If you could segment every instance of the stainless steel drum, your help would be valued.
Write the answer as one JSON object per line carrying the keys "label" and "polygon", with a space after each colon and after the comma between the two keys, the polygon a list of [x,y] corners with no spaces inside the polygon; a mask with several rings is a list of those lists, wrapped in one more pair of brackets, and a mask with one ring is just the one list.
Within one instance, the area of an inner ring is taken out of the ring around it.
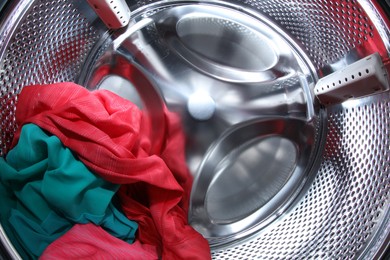
{"label": "stainless steel drum", "polygon": [[[209,241],[214,259],[378,259],[384,255],[390,241],[390,101],[389,97],[390,45],[390,23],[385,11],[390,9],[386,1],[354,0],[306,0],[154,1],[150,0],[128,1],[131,12],[130,24],[120,29],[110,31],[97,15],[99,7],[84,1],[48,0],[24,1],[9,2],[1,15],[0,62],[0,155],[5,155],[15,131],[15,106],[23,86],[31,84],[74,81],[90,89],[109,89],[130,100],[146,111],[158,130],[163,105],[180,115],[187,138],[187,161],[195,180],[191,194],[189,223]],[[17,258],[18,254],[1,228],[2,255]]]}

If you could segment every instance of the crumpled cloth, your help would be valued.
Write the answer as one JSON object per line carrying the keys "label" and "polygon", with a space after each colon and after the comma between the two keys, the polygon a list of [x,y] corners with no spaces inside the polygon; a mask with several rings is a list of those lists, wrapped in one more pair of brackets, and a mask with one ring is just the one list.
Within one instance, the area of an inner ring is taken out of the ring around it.
{"label": "crumpled cloth", "polygon": [[139,241],[135,241],[133,244],[129,244],[109,234],[99,226],[92,224],[76,224],[64,235],[59,239],[55,241],[47,247],[40,259],[43,260],[57,260],[62,259],[66,260],[71,259],[111,259],[144,260],[153,260],[158,259],[158,257],[154,246],[142,245]]}
{"label": "crumpled cloth", "polygon": [[129,243],[134,241],[137,224],[129,219],[113,205],[113,198],[118,189],[119,185],[108,182],[93,173],[79,160],[75,156],[71,150],[65,147],[57,137],[46,133],[40,128],[33,124],[25,124],[21,130],[17,145],[7,153],[6,158],[0,158],[0,184],[2,192],[8,194],[0,197],[1,205],[0,214],[3,226],[9,232],[11,240],[16,243],[20,253],[24,258],[38,258],[46,248],[50,244],[63,235],[76,223],[93,223],[101,226],[111,234]]}
{"label": "crumpled cloth", "polygon": [[[74,83],[68,82],[48,85],[25,86],[18,97],[16,113],[16,120],[18,125],[33,123],[55,135],[62,141],[64,145],[76,153],[79,159],[91,170],[110,182],[122,185],[118,193],[122,209],[129,219],[136,221],[139,226],[137,239],[144,244],[156,246],[163,259],[211,259],[208,242],[188,224],[187,215],[189,196],[192,183],[192,179],[185,162],[184,139],[179,117],[164,108],[164,122],[160,129],[153,129],[150,122],[150,118],[146,116],[132,103],[109,91],[102,90],[90,91]],[[18,140],[19,132],[16,132],[14,140]]]}

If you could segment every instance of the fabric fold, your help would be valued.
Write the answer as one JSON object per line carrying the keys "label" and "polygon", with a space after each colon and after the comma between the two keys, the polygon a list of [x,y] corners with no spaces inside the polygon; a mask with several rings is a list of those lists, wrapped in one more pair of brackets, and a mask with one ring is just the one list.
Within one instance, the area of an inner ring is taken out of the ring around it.
{"label": "fabric fold", "polygon": [[109,234],[102,228],[93,224],[77,224],[59,239],[55,241],[47,247],[40,259],[43,260],[58,260],[62,259],[66,260],[71,259],[117,259],[138,260],[142,259],[149,260],[153,260],[158,259],[156,249],[152,246],[146,245],[142,245],[139,241],[135,241],[133,244],[129,244]]}
{"label": "fabric fold", "polygon": [[113,205],[113,198],[119,188],[119,185],[110,183],[90,171],[74,154],[70,149],[64,146],[56,136],[46,133],[39,127],[33,124],[26,124],[21,129],[18,141],[14,147],[10,150],[5,158],[0,158],[0,184],[2,192],[9,194],[0,197],[1,207],[0,211],[1,223],[10,234],[10,238],[16,242],[19,250],[24,258],[38,258],[48,245],[63,235],[76,223],[93,223],[107,229],[110,234],[117,236],[129,242],[134,241],[137,224],[129,219]]}
{"label": "fabric fold", "polygon": [[[107,181],[118,184],[122,184],[118,196],[123,210],[129,219],[136,221],[139,226],[139,232],[137,237],[143,244],[156,246],[163,259],[210,259],[210,250],[207,241],[187,223],[188,201],[192,183],[192,179],[185,162],[184,137],[181,127],[179,117],[165,109],[161,112],[164,118],[160,129],[152,129],[149,118],[133,104],[111,92],[103,90],[90,91],[74,83],[69,82],[49,85],[40,85],[24,87],[19,96],[16,112],[16,119],[18,124],[34,123],[59,138],[65,146],[72,150],[87,167]],[[19,132],[14,136],[18,140]]]}

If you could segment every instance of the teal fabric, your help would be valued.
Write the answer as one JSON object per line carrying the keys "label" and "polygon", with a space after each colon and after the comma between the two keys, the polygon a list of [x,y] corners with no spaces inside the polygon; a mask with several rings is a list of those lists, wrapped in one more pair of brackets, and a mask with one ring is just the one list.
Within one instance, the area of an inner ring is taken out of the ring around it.
{"label": "teal fabric", "polygon": [[26,255],[30,258],[37,258],[49,244],[62,235],[76,223],[93,223],[101,226],[111,234],[130,243],[134,240],[137,224],[129,219],[113,205],[112,199],[120,186],[108,182],[93,173],[67,148],[61,142],[57,137],[48,134],[34,124],[26,124],[22,129],[18,144],[7,154],[6,158],[0,158],[0,211],[1,223],[17,249],[24,248]]}

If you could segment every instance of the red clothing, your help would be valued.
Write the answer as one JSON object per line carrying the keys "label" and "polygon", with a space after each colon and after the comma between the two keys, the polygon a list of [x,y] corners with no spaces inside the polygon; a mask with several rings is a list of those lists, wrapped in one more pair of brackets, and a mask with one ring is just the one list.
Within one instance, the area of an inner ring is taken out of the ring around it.
{"label": "red clothing", "polygon": [[[62,141],[64,145],[74,151],[85,165],[103,178],[111,182],[123,185],[118,193],[125,213],[129,219],[136,221],[139,225],[138,239],[144,244],[157,246],[164,259],[210,259],[210,250],[207,241],[187,223],[188,202],[192,179],[185,162],[184,145],[184,138],[179,119],[176,115],[165,110],[163,124],[160,129],[151,129],[148,119],[135,105],[111,92],[107,91],[89,91],[73,83],[60,83],[49,85],[41,85],[24,87],[18,98],[16,113],[16,120],[19,125],[33,123],[55,135]],[[14,144],[16,144],[20,130],[14,137]]]}
{"label": "red clothing", "polygon": [[41,260],[74,259],[125,259],[132,260],[147,259],[149,260],[158,259],[155,248],[153,246],[143,245],[136,241],[133,245],[123,241],[109,234],[99,226],[89,223],[91,224],[77,224],[70,229],[66,234],[49,245],[40,258]]}

